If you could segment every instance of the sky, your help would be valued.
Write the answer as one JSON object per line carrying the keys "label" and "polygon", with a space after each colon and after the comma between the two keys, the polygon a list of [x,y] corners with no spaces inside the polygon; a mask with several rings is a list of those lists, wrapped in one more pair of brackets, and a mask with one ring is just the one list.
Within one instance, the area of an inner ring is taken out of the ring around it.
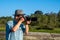
{"label": "sky", "polygon": [[20,9],[23,10],[26,15],[30,15],[36,11],[36,10],[40,10],[44,13],[52,12],[56,12],[57,13],[60,9],[60,0],[0,0],[0,17],[5,16],[13,16],[13,14],[14,14],[16,9]]}

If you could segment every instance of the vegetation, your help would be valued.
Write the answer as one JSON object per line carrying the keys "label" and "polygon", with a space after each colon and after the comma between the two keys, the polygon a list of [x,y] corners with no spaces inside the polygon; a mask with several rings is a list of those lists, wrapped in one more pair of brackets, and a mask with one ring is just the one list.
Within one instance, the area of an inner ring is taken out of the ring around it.
{"label": "vegetation", "polygon": [[[48,13],[43,13],[42,11],[38,10],[36,11],[29,16],[33,17],[37,17],[38,20],[35,22],[33,21],[30,26],[30,31],[43,32],[48,32],[59,33],[60,32],[59,28],[60,30],[60,11],[57,13],[52,12]],[[6,16],[8,17],[0,17],[0,27],[0,31],[4,31],[5,29],[4,30],[6,22],[10,20],[14,20],[13,19],[10,15],[10,17]],[[2,30],[1,28],[2,26],[3,28]]]}

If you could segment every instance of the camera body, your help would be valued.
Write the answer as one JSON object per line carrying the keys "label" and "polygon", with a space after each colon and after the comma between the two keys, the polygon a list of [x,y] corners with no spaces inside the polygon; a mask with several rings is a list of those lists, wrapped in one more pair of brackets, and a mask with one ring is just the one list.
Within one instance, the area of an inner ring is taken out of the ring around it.
{"label": "camera body", "polygon": [[[32,17],[28,16],[24,16],[22,17],[26,20],[24,21],[37,21],[37,17]],[[21,19],[20,17],[19,20]]]}
{"label": "camera body", "polygon": [[37,17],[35,17],[25,16],[25,20],[28,21],[37,21]]}

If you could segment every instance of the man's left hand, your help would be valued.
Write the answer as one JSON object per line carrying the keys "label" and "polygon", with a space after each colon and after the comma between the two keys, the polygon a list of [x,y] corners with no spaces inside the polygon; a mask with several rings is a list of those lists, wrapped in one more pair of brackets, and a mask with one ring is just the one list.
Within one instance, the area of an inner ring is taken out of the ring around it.
{"label": "man's left hand", "polygon": [[26,21],[26,23],[27,25],[31,23],[31,21]]}

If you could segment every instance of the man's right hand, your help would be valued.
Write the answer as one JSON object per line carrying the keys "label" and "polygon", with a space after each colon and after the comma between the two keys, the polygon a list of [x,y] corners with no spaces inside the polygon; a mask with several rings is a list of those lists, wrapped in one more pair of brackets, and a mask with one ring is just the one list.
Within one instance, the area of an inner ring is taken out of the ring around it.
{"label": "man's right hand", "polygon": [[22,16],[19,21],[20,22],[24,22],[25,20]]}

